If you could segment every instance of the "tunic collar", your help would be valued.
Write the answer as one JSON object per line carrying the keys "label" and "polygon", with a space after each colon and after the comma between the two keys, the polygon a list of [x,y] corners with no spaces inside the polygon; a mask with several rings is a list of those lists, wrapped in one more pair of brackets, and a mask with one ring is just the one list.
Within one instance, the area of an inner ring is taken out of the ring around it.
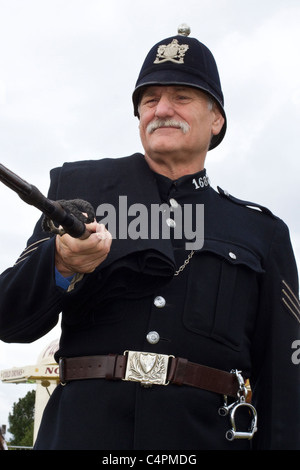
{"label": "tunic collar", "polygon": [[159,192],[162,200],[167,200],[173,190],[181,194],[185,193],[197,193],[200,191],[206,190],[210,185],[209,179],[206,173],[206,168],[194,174],[185,175],[176,180],[172,180],[165,176],[154,172],[157,183]]}

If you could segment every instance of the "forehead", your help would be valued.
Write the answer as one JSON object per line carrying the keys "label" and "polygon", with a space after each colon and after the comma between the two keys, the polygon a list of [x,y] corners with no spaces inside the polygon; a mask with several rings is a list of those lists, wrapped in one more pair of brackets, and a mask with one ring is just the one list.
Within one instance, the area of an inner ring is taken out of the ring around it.
{"label": "forehead", "polygon": [[183,92],[200,96],[202,95],[206,95],[206,93],[199,89],[190,86],[180,85],[152,85],[144,88],[140,97],[147,96],[154,94],[169,93],[169,94]]}

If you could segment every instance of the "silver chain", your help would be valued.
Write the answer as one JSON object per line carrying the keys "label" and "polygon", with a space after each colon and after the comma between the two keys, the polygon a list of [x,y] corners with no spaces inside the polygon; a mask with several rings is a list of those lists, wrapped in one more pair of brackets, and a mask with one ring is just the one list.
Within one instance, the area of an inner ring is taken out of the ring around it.
{"label": "silver chain", "polygon": [[188,265],[194,254],[195,253],[193,249],[189,254],[185,261],[184,262],[175,273],[174,276],[178,276],[185,268]]}

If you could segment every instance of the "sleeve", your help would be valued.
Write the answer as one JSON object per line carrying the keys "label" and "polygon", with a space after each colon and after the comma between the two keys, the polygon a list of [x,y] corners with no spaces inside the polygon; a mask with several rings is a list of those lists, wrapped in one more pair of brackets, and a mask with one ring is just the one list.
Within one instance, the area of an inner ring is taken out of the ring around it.
{"label": "sleeve", "polygon": [[65,290],[68,290],[69,287],[74,276],[74,275],[67,277],[63,277],[57,269],[55,267],[55,277],[56,285],[60,287]]}
{"label": "sleeve", "polygon": [[298,360],[300,340],[300,309],[298,297],[298,277],[296,264],[287,227],[282,221],[277,221],[277,227],[271,244],[261,287],[259,313],[253,343],[253,370],[251,382],[253,393],[252,401],[258,412],[258,431],[254,439],[254,448],[268,450],[300,450],[300,360]]}
{"label": "sleeve", "polygon": [[[0,340],[7,342],[18,342],[25,343],[34,341],[50,331],[57,323],[64,294],[63,289],[56,285],[54,260],[55,248],[55,238],[52,234],[42,231],[41,218],[36,225],[33,234],[27,243],[26,248],[20,256],[14,266],[9,268],[0,275]],[[52,170],[52,179],[48,195],[49,199],[55,199],[56,187],[60,169]]]}

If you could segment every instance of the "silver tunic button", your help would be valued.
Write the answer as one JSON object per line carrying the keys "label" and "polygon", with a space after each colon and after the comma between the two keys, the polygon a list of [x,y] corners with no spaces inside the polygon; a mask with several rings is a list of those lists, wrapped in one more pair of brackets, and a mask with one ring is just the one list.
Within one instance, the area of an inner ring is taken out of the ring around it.
{"label": "silver tunic button", "polygon": [[176,224],[176,223],[173,219],[169,218],[165,220],[167,221],[166,222],[169,227],[174,228],[175,228]]}
{"label": "silver tunic button", "polygon": [[229,257],[232,259],[236,259],[238,257],[234,254],[236,253],[230,252],[229,253]]}
{"label": "silver tunic button", "polygon": [[175,209],[179,207],[179,205],[177,201],[173,198],[172,197],[169,201],[171,208]]}
{"label": "silver tunic button", "polygon": [[152,331],[148,333],[146,337],[147,341],[151,344],[157,344],[159,342],[160,338],[159,334],[155,331]]}
{"label": "silver tunic button", "polygon": [[166,305],[166,301],[162,296],[158,296],[156,297],[155,297],[154,301],[154,305],[158,308],[162,308]]}

